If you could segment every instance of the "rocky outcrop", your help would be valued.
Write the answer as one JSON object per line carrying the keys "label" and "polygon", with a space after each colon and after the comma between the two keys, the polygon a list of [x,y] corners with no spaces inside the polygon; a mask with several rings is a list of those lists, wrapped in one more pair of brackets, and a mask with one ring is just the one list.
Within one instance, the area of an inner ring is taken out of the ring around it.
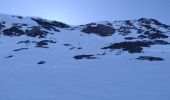
{"label": "rocky outcrop", "polygon": [[41,65],[46,63],[46,61],[41,61],[37,62],[37,64]]}
{"label": "rocky outcrop", "polygon": [[166,25],[158,21],[159,20],[151,19],[141,18],[137,21],[141,24],[143,25],[147,25],[145,26],[148,27],[152,24],[153,24],[160,27],[166,28],[170,28],[170,26],[168,25]]}
{"label": "rocky outcrop", "polygon": [[141,56],[135,59],[142,60],[155,61],[164,61],[164,59],[159,57],[146,56]]}
{"label": "rocky outcrop", "polygon": [[12,50],[16,52],[17,51],[26,50],[30,48],[20,48],[18,49]]}
{"label": "rocky outcrop", "polygon": [[93,55],[77,55],[72,58],[75,58],[76,60],[85,59],[98,59]]}
{"label": "rocky outcrop", "polygon": [[128,51],[130,53],[142,53],[143,47],[151,47],[149,46],[154,44],[155,43],[148,41],[135,41],[131,42],[132,41],[128,42],[123,42],[111,44],[112,45],[102,48],[103,49],[114,49],[112,50],[116,49],[120,49],[124,51]]}
{"label": "rocky outcrop", "polygon": [[50,43],[56,43],[56,41],[50,40],[42,40],[38,42],[36,42],[36,47],[43,48],[49,48],[48,45]]}
{"label": "rocky outcrop", "polygon": [[21,29],[15,26],[13,26],[7,29],[5,29],[3,30],[3,34],[7,36],[20,36],[25,34],[25,32]]}
{"label": "rocky outcrop", "polygon": [[98,35],[101,36],[109,36],[113,35],[116,31],[112,26],[106,25],[98,24],[90,23],[92,24],[87,24],[83,30],[82,28],[82,32],[88,33],[89,34],[93,33]]}
{"label": "rocky outcrop", "polygon": [[109,49],[114,50],[118,49],[124,51],[126,51],[130,53],[142,53],[143,52],[143,48],[146,47],[150,47],[152,45],[157,45],[155,44],[163,45],[170,44],[167,42],[162,40],[148,41],[144,41],[146,40],[142,41],[128,41],[117,43],[112,44],[101,49]]}
{"label": "rocky outcrop", "polygon": [[33,27],[33,28],[25,30],[27,36],[34,37],[45,38],[47,36],[48,32],[44,30],[42,30],[38,27]]}
{"label": "rocky outcrop", "polygon": [[62,28],[69,28],[70,26],[64,23],[55,21],[49,21],[42,19],[38,18],[40,19],[32,18],[32,20],[36,21],[39,25],[48,30],[51,30],[52,29],[56,31],[60,31],[55,28],[55,27]]}
{"label": "rocky outcrop", "polygon": [[38,27],[32,27],[31,29],[29,28],[25,30],[25,31],[20,28],[21,27],[15,26],[13,26],[7,29],[4,29],[3,32],[4,35],[9,36],[17,36],[26,35],[32,37],[46,38],[44,37],[47,36],[48,32],[44,30],[42,30]]}

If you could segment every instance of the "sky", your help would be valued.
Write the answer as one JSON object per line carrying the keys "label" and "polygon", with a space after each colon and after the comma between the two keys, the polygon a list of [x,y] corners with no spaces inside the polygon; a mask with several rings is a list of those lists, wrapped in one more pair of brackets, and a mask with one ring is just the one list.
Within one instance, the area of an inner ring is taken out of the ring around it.
{"label": "sky", "polygon": [[138,19],[142,17],[148,18],[152,18],[157,19],[164,23],[169,24],[170,24],[170,12],[169,14],[170,6],[170,0],[0,0],[1,5],[0,8],[0,13],[17,15],[26,16],[33,16],[40,17],[51,20],[55,20],[67,23],[67,24],[76,25],[84,24],[86,23],[100,21],[112,21],[117,20],[134,19]]}

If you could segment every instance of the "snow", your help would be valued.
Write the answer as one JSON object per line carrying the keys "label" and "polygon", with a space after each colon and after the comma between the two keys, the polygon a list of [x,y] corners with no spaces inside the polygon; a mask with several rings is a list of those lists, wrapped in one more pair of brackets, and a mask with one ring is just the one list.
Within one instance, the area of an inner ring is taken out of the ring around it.
{"label": "snow", "polygon": [[0,20],[2,21],[6,21],[6,24],[4,25],[8,26],[12,26],[10,25],[14,23],[18,23],[22,24],[27,23],[29,25],[35,26],[38,25],[37,23],[30,18],[28,17],[22,17],[21,19],[14,15],[13,16],[5,14],[0,14]]}
{"label": "snow", "polygon": [[32,66],[28,65],[22,66],[17,65],[11,66],[3,66],[0,68],[1,84],[0,82],[1,90],[0,97],[4,100],[38,100],[52,100],[56,99],[65,100],[92,100],[96,99],[98,100],[102,100],[106,99],[111,100],[115,99],[120,100],[137,100],[135,99],[142,100],[169,100],[170,87],[169,86],[170,82],[169,79],[170,75],[169,72],[170,70],[168,66],[169,62],[163,62],[159,63],[155,62],[152,63],[135,61],[137,62],[131,62],[124,60],[121,62],[117,59],[115,61],[108,63],[108,66],[104,61],[100,62],[87,62],[85,63],[80,61],[78,65],[70,65],[64,64],[67,66],[57,66],[53,67],[44,65],[45,66]]}
{"label": "snow", "polygon": [[[40,41],[39,38],[28,37],[26,36],[13,37],[9,37],[1,35],[0,40],[0,99],[3,100],[170,100],[170,69],[169,65],[170,59],[170,45],[159,46],[161,45],[152,46],[151,48],[145,48],[145,53],[139,54],[130,54],[125,52],[120,55],[115,55],[115,52],[108,52],[110,51],[99,49],[111,43],[115,43],[120,42],[124,40],[123,36],[116,33],[109,37],[101,37],[94,34],[88,34],[84,33],[79,30],[72,30],[60,29],[61,32],[58,32],[54,34],[49,34],[45,39],[40,40],[45,40],[51,39],[58,42],[55,44],[49,44],[49,48],[41,49],[43,48],[36,48],[34,44],[25,45],[25,44],[15,44],[21,41],[27,40],[34,41]],[[155,61],[151,62],[147,61],[141,61],[134,59],[142,55],[157,56],[163,57],[167,60],[163,61]],[[32,25],[37,25],[32,20],[25,18],[21,19],[15,18],[9,16],[2,17],[1,15],[0,19],[6,20],[10,20],[15,22],[30,23]],[[81,54],[92,54],[102,59],[97,59],[87,60],[89,59],[77,60],[73,59],[72,57]],[[22,48],[24,47],[30,48],[28,50],[24,50],[16,52],[12,51],[15,49]],[[70,50],[71,47],[81,47],[84,49],[80,50],[76,49]],[[41,65],[36,64],[40,61],[45,61],[48,63]],[[107,51],[107,54],[103,56],[97,55],[102,53]],[[3,58],[13,54],[13,58]],[[73,46],[65,46],[62,44],[70,44]],[[135,30],[131,36],[135,36]],[[10,24],[10,21],[6,24]]]}

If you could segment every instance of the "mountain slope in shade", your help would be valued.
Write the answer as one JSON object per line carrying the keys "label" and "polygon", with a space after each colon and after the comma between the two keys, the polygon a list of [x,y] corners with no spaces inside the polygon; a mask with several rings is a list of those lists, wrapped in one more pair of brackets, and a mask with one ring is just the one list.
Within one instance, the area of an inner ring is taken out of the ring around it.
{"label": "mountain slope in shade", "polygon": [[170,26],[162,23],[154,19],[141,18],[136,20],[115,21],[111,22],[107,21],[90,23],[85,25],[72,26],[61,22],[46,20],[41,18],[17,16],[0,14],[0,79],[1,83],[0,98],[4,100],[54,100],[58,99],[63,100],[102,100],[106,99],[111,100],[115,99],[120,100],[152,100],[150,99],[159,100],[169,100],[170,88],[169,74],[170,68],[168,67],[170,63]]}

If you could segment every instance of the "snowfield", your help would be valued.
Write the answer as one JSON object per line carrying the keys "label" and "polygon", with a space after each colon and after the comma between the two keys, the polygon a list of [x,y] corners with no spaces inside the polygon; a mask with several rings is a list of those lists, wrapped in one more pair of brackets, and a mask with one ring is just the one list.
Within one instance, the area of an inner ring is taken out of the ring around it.
{"label": "snowfield", "polygon": [[[63,23],[44,20],[37,18],[25,17],[0,14],[0,90],[0,100],[170,100],[170,44],[169,46],[170,38],[170,26],[163,24],[152,19],[143,19],[128,21],[101,22],[88,24],[81,26],[69,26]],[[141,57],[145,59],[136,59]],[[101,49],[105,47],[108,49]],[[125,42],[128,45],[124,45]]]}

